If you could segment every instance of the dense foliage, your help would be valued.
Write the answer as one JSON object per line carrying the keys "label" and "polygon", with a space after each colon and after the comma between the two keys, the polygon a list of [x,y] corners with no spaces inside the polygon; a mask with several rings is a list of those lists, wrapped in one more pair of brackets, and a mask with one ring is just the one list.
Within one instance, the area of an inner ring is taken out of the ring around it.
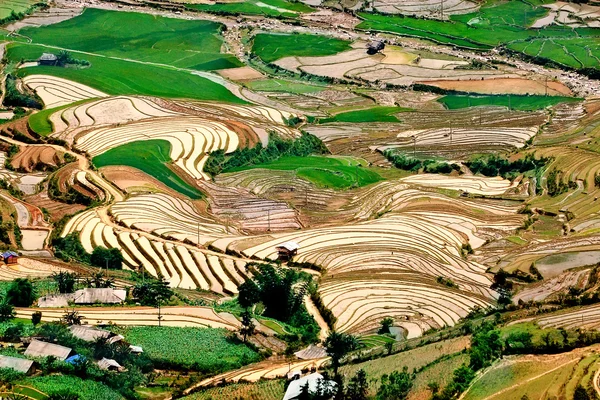
{"label": "dense foliage", "polygon": [[6,302],[16,307],[30,307],[37,298],[36,292],[31,281],[25,278],[16,278],[11,284],[8,289],[6,293]]}
{"label": "dense foliage", "polygon": [[174,293],[169,286],[169,284],[164,278],[159,280],[149,279],[143,282],[136,284],[132,291],[132,296],[139,301],[141,305],[156,307],[160,306],[162,303],[167,301],[172,297]]}
{"label": "dense foliage", "polygon": [[264,148],[260,142],[254,148],[239,148],[229,155],[225,155],[224,150],[218,150],[211,153],[204,167],[204,171],[212,176],[216,176],[222,172],[250,165],[261,164],[274,161],[284,156],[297,156],[304,157],[313,154],[327,154],[328,151],[324,144],[315,136],[304,132],[301,137],[295,140],[289,140],[283,139],[276,134],[272,133],[269,138],[269,144]]}
{"label": "dense foliage", "polygon": [[107,249],[107,248],[101,246],[97,246],[93,251],[90,257],[90,261],[92,265],[102,268],[117,269],[122,269],[123,256],[120,250],[116,248]]}
{"label": "dense foliage", "polygon": [[28,94],[24,94],[20,92],[17,88],[16,83],[16,78],[10,74],[6,76],[5,85],[5,92],[4,105],[18,107],[24,107],[29,108],[42,109],[43,105],[41,101],[37,96]]}
{"label": "dense foliage", "polygon": [[536,170],[544,167],[549,160],[550,159],[544,158],[536,159],[533,154],[529,154],[523,158],[514,161],[510,161],[503,157],[494,154],[478,157],[465,163],[474,174],[480,173],[483,175],[492,177],[497,176],[501,176],[504,178],[511,179],[522,173]]}
{"label": "dense foliage", "polygon": [[90,255],[86,251],[81,243],[77,232],[73,232],[63,237],[57,237],[52,240],[52,244],[55,250],[55,256],[65,261],[69,261],[73,259],[85,263],[90,263]]}
{"label": "dense foliage", "polygon": [[460,166],[458,164],[445,162],[432,159],[422,159],[417,157],[411,156],[393,149],[389,149],[384,151],[383,150],[383,155],[397,168],[404,170],[416,172],[422,170],[428,173],[433,173],[446,174],[460,170]]}

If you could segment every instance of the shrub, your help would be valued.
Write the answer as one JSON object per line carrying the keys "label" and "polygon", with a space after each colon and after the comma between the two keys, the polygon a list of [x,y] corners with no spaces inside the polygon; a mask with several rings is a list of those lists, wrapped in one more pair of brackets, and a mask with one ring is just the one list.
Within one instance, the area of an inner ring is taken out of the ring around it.
{"label": "shrub", "polygon": [[7,291],[6,296],[6,302],[11,305],[17,307],[27,307],[31,306],[36,299],[36,293],[34,288],[32,284],[28,279],[24,278],[17,278],[12,282]]}

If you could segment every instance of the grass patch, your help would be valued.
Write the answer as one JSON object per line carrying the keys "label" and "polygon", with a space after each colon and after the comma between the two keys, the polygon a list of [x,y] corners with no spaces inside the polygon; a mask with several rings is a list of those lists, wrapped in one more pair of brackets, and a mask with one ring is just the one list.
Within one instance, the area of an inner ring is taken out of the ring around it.
{"label": "grass patch", "polygon": [[286,57],[292,56],[301,57],[324,56],[333,55],[350,49],[351,42],[326,36],[307,34],[273,34],[262,33],[255,35],[252,50],[257,55],[265,62],[271,62]]}
{"label": "grass patch", "polygon": [[568,102],[578,102],[582,99],[562,96],[523,95],[503,95],[481,96],[451,95],[447,95],[437,100],[447,108],[452,110],[478,106],[499,106],[506,107],[513,110],[524,111],[530,111],[542,109],[561,103]]}
{"label": "grass patch", "polygon": [[50,109],[46,109],[33,114],[29,117],[28,122],[30,128],[35,132],[41,136],[45,137],[53,133],[54,128],[49,118],[54,113],[69,107],[76,106],[87,102],[93,99],[86,99],[81,101]]}
{"label": "grass patch", "polygon": [[142,347],[147,355],[158,364],[158,367],[181,367],[209,373],[215,373],[238,368],[250,363],[260,361],[260,355],[245,345],[228,338],[228,333],[225,329],[201,328],[157,327],[136,327],[118,328],[118,333],[122,334],[131,343]]}
{"label": "grass patch", "polygon": [[265,80],[257,80],[246,83],[246,86],[251,89],[259,91],[278,92],[290,93],[305,94],[316,93],[326,89],[326,87],[303,83],[283,80],[281,79],[267,79]]}
{"label": "grass patch", "polygon": [[262,380],[255,383],[239,383],[211,388],[198,392],[184,398],[187,400],[204,400],[227,399],[250,399],[273,400],[279,400],[283,398],[285,393],[285,380],[280,379],[276,380]]}
{"label": "grass patch", "polygon": [[352,123],[386,122],[401,122],[396,116],[395,114],[402,112],[412,111],[412,109],[392,106],[380,106],[367,109],[343,112],[335,115],[329,118],[319,119],[319,123],[343,122]]}
{"label": "grass patch", "polygon": [[92,161],[96,167],[100,168],[106,166],[116,166],[120,165],[129,166],[140,170],[155,178],[172,189],[193,199],[198,199],[204,197],[201,191],[187,183],[172,170],[168,166],[172,161],[170,157],[171,145],[167,140],[159,140],[137,141],[113,148],[98,156],[94,157]]}
{"label": "grass patch", "polygon": [[300,2],[290,2],[283,0],[246,0],[241,2],[206,4],[191,4],[185,5],[188,9],[211,13],[235,15],[243,14],[252,15],[262,15],[270,17],[277,17],[296,18],[299,13],[308,13],[314,11],[314,9]]}
{"label": "grass patch", "polygon": [[177,19],[147,14],[87,8],[80,16],[55,24],[33,28],[24,28],[19,31],[21,35],[29,37],[33,42],[102,55],[170,65],[181,68],[200,70],[210,70],[239,67],[243,64],[233,56],[221,53],[223,41],[219,34],[224,25],[210,21]]}
{"label": "grass patch", "polygon": [[29,377],[20,383],[25,386],[30,386],[45,393],[50,393],[62,390],[76,391],[82,400],[118,400],[123,399],[121,395],[103,384],[92,380],[84,380],[74,376],[54,375],[45,376]]}
{"label": "grass patch", "polygon": [[16,13],[21,13],[26,11],[33,5],[39,1],[37,0],[2,0],[0,3],[0,20],[9,17],[13,11]]}
{"label": "grass patch", "polygon": [[[186,71],[177,70],[171,67],[158,66],[131,61],[127,61],[73,52],[75,58],[89,61],[92,65],[88,68],[64,68],[53,66],[36,66],[17,70],[20,77],[36,74],[49,75],[75,81],[89,86],[111,95],[146,95],[170,98],[185,98],[201,100],[215,100],[232,103],[247,104],[247,102],[237,97],[222,85],[205,78]],[[43,46],[23,44],[10,44],[7,50],[7,58],[12,61],[27,60],[35,60],[46,50]]]}
{"label": "grass patch", "polygon": [[509,242],[519,245],[524,245],[528,243],[528,241],[521,238],[522,237],[516,236],[510,236],[506,238]]}
{"label": "grass patch", "polygon": [[358,159],[350,157],[336,157],[314,156],[303,157],[291,156],[284,156],[272,162],[247,166],[226,172],[232,172],[249,169],[261,169],[295,171],[298,177],[305,179],[322,188],[344,189],[359,186],[365,186],[383,180],[381,176],[372,170],[364,167]]}

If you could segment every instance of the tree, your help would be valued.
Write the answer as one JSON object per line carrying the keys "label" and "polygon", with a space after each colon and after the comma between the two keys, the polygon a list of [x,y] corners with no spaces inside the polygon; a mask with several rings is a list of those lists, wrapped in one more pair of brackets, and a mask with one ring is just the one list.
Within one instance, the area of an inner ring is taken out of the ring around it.
{"label": "tree", "polygon": [[114,286],[114,279],[107,279],[102,271],[98,271],[93,273],[85,279],[86,286],[90,288],[110,288]]}
{"label": "tree", "polygon": [[414,377],[408,373],[408,369],[405,365],[402,372],[395,371],[388,375],[383,375],[381,379],[381,384],[377,393],[376,400],[405,400],[407,397],[413,384]]}
{"label": "tree", "polygon": [[378,333],[381,334],[391,333],[390,332],[390,327],[392,327],[393,323],[394,322],[392,318],[388,317],[385,317],[381,322],[381,326]]}
{"label": "tree", "polygon": [[248,336],[251,336],[254,332],[255,328],[255,324],[252,320],[252,316],[250,312],[247,310],[241,314],[242,320],[241,322],[242,324],[240,331],[243,337],[243,341],[246,342]]}
{"label": "tree", "polygon": [[158,323],[161,327],[162,314],[161,316],[161,307],[164,302],[169,300],[173,295],[173,291],[170,289],[169,284],[162,276],[161,279],[143,283],[135,286],[132,292],[133,297],[138,299],[141,304],[158,308]]}
{"label": "tree", "polygon": [[37,311],[33,313],[32,312],[31,319],[32,323],[35,327],[36,326],[41,322],[42,317],[42,313],[41,311]]}
{"label": "tree", "polygon": [[68,311],[63,315],[62,320],[65,324],[70,325],[81,325],[81,323],[84,317],[79,314],[77,310],[71,310],[73,311]]}
{"label": "tree", "polygon": [[34,288],[32,284],[28,279],[24,278],[16,278],[11,284],[7,291],[6,296],[6,302],[16,307],[27,307],[31,306],[36,299],[36,293]]}
{"label": "tree", "polygon": [[0,303],[0,322],[5,322],[15,317],[16,313],[15,315],[14,307],[10,304],[6,302],[2,302],[4,303]]}
{"label": "tree", "polygon": [[62,271],[58,273],[53,273],[52,277],[57,284],[59,292],[63,294],[68,293],[73,293],[76,280],[76,276],[74,273]]}
{"label": "tree", "polygon": [[107,267],[111,269],[122,269],[123,258],[122,254],[119,249],[115,248],[108,249],[101,246],[95,247],[90,258],[91,264],[98,267],[103,268]]}
{"label": "tree", "polygon": [[364,369],[360,369],[349,381],[346,393],[346,398],[353,400],[367,400],[368,392],[368,386],[367,375]]}
{"label": "tree", "polygon": [[330,356],[332,360],[332,365],[334,370],[334,374],[337,374],[341,358],[345,356],[349,352],[357,348],[358,346],[358,341],[354,336],[344,333],[339,333],[335,331],[331,331],[324,343],[328,356]]}
{"label": "tree", "polygon": [[71,62],[72,58],[72,57],[71,53],[65,50],[61,50],[57,56],[57,65],[60,66],[65,66]]}
{"label": "tree", "polygon": [[573,400],[591,400],[591,398],[586,390],[582,385],[578,385],[574,391]]}
{"label": "tree", "polygon": [[250,308],[261,300],[261,295],[260,290],[257,284],[253,280],[249,279],[240,285],[238,289],[238,302],[242,307],[246,308]]}
{"label": "tree", "polygon": [[509,334],[505,341],[505,347],[507,351],[517,353],[526,350],[530,349],[533,345],[532,340],[533,335],[529,332],[523,331],[517,331]]}

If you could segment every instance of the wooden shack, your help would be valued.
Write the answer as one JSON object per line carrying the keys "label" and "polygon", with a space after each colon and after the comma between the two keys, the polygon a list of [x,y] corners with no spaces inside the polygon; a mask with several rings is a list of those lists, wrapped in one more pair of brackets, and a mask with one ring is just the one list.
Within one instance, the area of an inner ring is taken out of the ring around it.
{"label": "wooden shack", "polygon": [[3,259],[6,264],[17,264],[18,262],[18,253],[17,253],[13,251],[7,251],[3,253],[2,254]]}
{"label": "wooden shack", "polygon": [[290,261],[297,253],[299,246],[296,242],[289,241],[276,246],[276,249],[278,253],[278,259],[281,261]]}
{"label": "wooden shack", "polygon": [[57,65],[58,59],[56,55],[51,53],[43,53],[41,57],[38,60],[38,65],[43,66],[53,66]]}

